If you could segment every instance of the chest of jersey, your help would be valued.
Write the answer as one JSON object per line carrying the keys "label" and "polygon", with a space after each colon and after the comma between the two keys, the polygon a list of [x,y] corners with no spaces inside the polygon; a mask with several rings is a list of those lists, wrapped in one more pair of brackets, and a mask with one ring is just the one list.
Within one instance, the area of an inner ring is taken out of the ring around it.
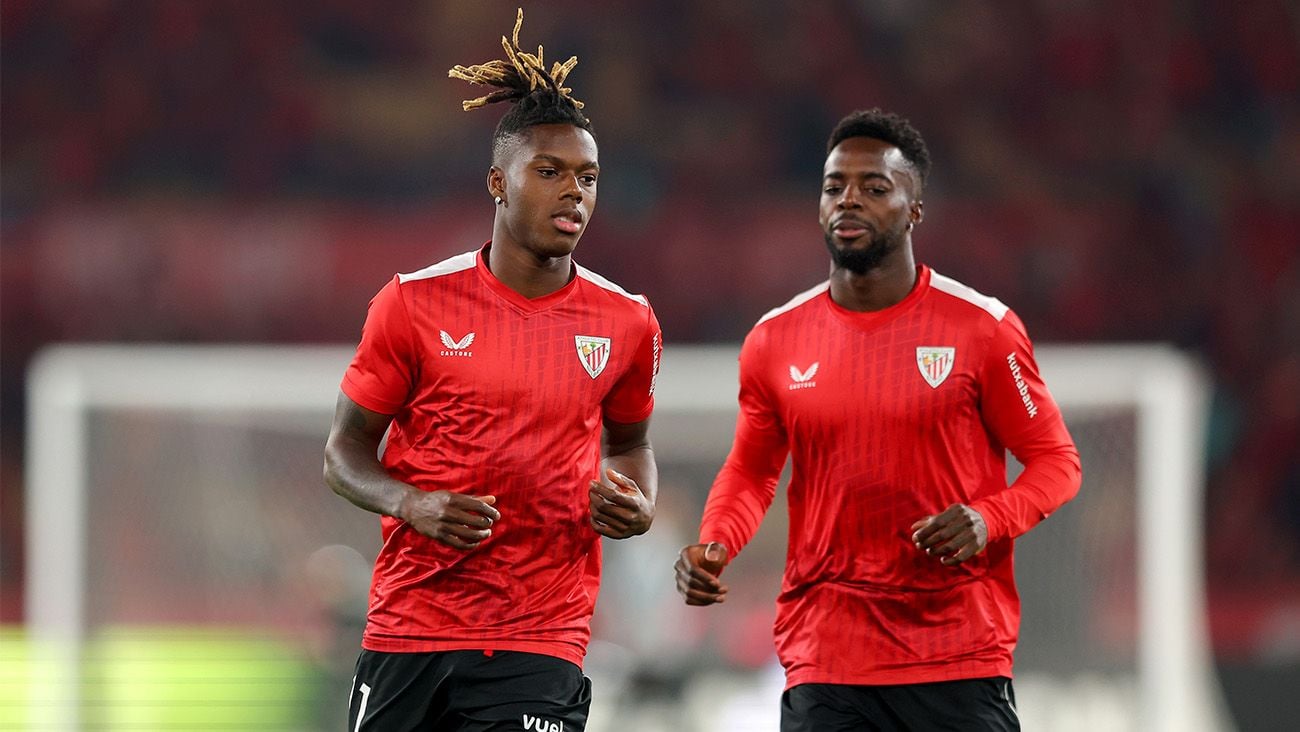
{"label": "chest of jersey", "polygon": [[940,322],[929,321],[923,329],[907,318],[874,330],[862,331],[846,327],[833,320],[807,332],[774,340],[766,364],[766,382],[792,440],[841,437],[844,430],[924,436],[977,417],[979,364],[984,356],[981,345],[959,329]]}
{"label": "chest of jersey", "polygon": [[465,307],[449,307],[427,318],[421,329],[424,359],[419,371],[419,387],[435,402],[482,405],[500,411],[521,414],[534,410],[583,413],[598,406],[626,368],[634,345],[627,325],[590,316],[579,307],[558,307],[550,311],[523,315],[506,307],[465,303]]}

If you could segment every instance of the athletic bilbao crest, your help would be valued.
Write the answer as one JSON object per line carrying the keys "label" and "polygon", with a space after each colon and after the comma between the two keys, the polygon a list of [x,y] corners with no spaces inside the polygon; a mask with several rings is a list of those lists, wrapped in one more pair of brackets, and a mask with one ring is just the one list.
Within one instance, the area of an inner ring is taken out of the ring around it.
{"label": "athletic bilbao crest", "polygon": [[955,358],[955,347],[917,347],[916,352],[917,364],[921,374],[927,383],[933,388],[937,388],[949,375],[952,369]]}
{"label": "athletic bilbao crest", "polygon": [[580,361],[587,372],[594,379],[603,371],[608,362],[611,342],[609,338],[592,336],[576,335],[575,342],[578,356]]}

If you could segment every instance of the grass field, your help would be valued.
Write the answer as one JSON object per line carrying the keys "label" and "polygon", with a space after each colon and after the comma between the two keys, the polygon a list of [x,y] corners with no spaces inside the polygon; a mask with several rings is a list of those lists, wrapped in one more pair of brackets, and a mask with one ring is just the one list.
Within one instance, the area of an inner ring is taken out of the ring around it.
{"label": "grass field", "polygon": [[[273,637],[253,634],[249,631],[202,628],[111,628],[100,633],[89,642],[83,665],[81,693],[83,727],[98,730],[305,730],[319,728],[322,686],[317,670],[298,650]],[[59,680],[19,627],[0,628],[0,730],[28,729],[30,706],[46,696],[43,685]]]}

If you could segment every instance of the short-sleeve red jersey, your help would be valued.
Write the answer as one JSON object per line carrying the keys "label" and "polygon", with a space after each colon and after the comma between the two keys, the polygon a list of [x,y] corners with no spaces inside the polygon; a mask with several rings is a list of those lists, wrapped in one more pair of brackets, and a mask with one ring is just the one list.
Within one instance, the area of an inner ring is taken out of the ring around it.
{"label": "short-sleeve red jersey", "polygon": [[[878,312],[852,312],[833,303],[826,282],[765,315],[746,338],[740,357],[740,410],[734,447],[710,492],[699,540],[723,542],[734,557],[753,535],[772,500],[779,472],[790,454],[788,558],[774,626],[778,655],[787,672],[787,683],[895,684],[1010,675],[1019,622],[1019,602],[1013,577],[1012,541],[1077,493],[1081,477],[1077,452],[1057,407],[1040,378],[1029,339],[1020,320],[1002,303],[921,266],[914,289],[899,303]],[[910,525],[955,503],[971,505],[986,519],[990,540],[984,553],[950,568],[914,548]],[[1027,468],[1009,488],[1004,453],[1008,447]]]}
{"label": "short-sleeve red jersey", "polygon": [[588,482],[598,477],[603,419],[634,424],[650,416],[661,347],[660,328],[648,301],[579,266],[569,284],[552,294],[529,300],[499,281],[485,265],[489,244],[479,251],[461,254],[414,273],[398,275],[373,298],[355,357],[340,387],[357,405],[393,416],[380,461],[392,476],[425,491],[443,490],[496,497],[501,516],[490,537],[470,552],[455,549],[420,534],[404,522],[385,515],[381,521],[383,543],[374,570],[363,648],[399,652],[481,649],[523,651],[555,656],[581,665],[589,637],[601,566],[600,537],[589,524]]}

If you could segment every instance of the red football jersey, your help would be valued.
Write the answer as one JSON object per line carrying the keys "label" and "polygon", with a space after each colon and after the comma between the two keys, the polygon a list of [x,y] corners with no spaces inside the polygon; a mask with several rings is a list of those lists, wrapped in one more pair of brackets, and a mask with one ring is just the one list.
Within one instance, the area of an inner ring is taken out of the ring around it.
{"label": "red football jersey", "polygon": [[576,276],[559,291],[530,301],[498,280],[483,259],[489,246],[459,255],[414,273],[398,275],[372,299],[358,350],[342,381],[342,391],[363,407],[394,416],[380,460],[392,476],[421,489],[496,496],[500,516],[489,538],[475,549],[461,552],[418,533],[403,521],[382,516],[383,546],[376,560],[363,647],[374,651],[399,652],[480,649],[525,651],[558,657],[582,665],[601,574],[600,537],[589,524],[589,481],[598,477],[603,419],[632,424],[650,416],[661,347],[661,331],[648,301],[575,264]]}
{"label": "red football jersey", "polygon": [[[772,500],[787,453],[792,456],[787,567],[777,605],[776,646],[790,686],[806,683],[893,684],[1010,675],[1020,616],[1012,563],[1012,541],[1075,494],[1081,478],[1077,453],[1057,407],[1039,376],[1031,345],[1020,320],[1001,303],[921,266],[916,284],[904,300],[882,311],[852,312],[833,303],[826,282],[765,315],[746,338],[740,357],[740,412],[734,446],[711,491],[702,521],[700,542],[723,542],[734,557],[753,535]],[[984,553],[951,568],[915,549],[910,525],[957,502],[972,506],[986,519],[990,540]],[[1012,486],[1007,486],[1006,447],[1028,467]]]}

